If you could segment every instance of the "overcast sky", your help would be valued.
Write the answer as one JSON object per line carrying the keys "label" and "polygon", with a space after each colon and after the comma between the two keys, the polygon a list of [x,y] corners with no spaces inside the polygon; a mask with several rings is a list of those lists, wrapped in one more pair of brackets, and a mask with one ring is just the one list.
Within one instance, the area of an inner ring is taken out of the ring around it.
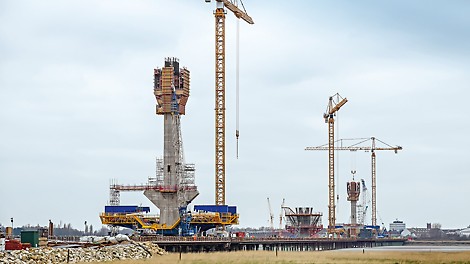
{"label": "overcast sky", "polygon": [[[400,145],[404,150],[396,154],[390,151],[377,152],[377,198],[378,222],[387,225],[396,219],[403,220],[408,226],[425,227],[427,223],[441,223],[444,228],[467,227],[470,223],[468,190],[470,185],[468,162],[470,123],[468,104],[470,77],[470,1],[442,1],[261,1],[245,0],[244,5],[256,24],[240,23],[240,157],[235,159],[235,46],[236,18],[229,12],[226,23],[227,45],[227,132],[226,202],[238,206],[241,227],[268,226],[269,212],[266,197],[270,198],[277,227],[282,198],[289,207],[308,206],[322,212],[325,226],[328,222],[328,159],[326,151],[304,151],[305,147],[327,144],[327,127],[322,116],[326,108],[329,96],[338,92],[350,101],[339,111],[337,138],[375,137],[391,145]],[[182,125],[186,161],[196,164],[196,183],[200,193],[192,204],[211,204],[215,203],[214,146],[214,3],[185,0],[47,0],[43,1],[3,0],[0,4],[0,224],[10,225],[10,217],[14,217],[16,225],[47,225],[49,218],[55,223],[64,222],[82,230],[84,221],[100,227],[99,215],[109,199],[109,180],[114,179],[123,184],[141,184],[155,174],[155,157],[163,155],[163,119],[155,114],[155,99],[153,93],[153,68],[163,66],[165,56],[177,57],[191,72],[191,93]],[[340,152],[337,183],[340,197],[337,214],[337,222],[348,222],[350,206],[346,200],[346,181],[351,179],[350,169],[357,170],[356,179],[365,178],[370,190],[370,152]],[[121,204],[152,205],[142,193],[121,193]]]}

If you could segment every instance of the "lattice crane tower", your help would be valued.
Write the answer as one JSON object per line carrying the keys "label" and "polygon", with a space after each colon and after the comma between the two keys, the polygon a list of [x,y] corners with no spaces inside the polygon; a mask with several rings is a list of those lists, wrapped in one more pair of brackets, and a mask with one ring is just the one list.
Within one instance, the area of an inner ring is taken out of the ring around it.
{"label": "lattice crane tower", "polygon": [[328,208],[329,212],[328,217],[329,221],[328,230],[329,233],[334,233],[336,229],[336,220],[335,213],[336,209],[335,202],[335,191],[334,166],[334,125],[336,112],[348,101],[346,98],[342,98],[338,93],[334,95],[329,97],[329,101],[326,112],[324,113],[324,117],[325,121],[328,125],[328,155],[329,163],[328,168],[329,180],[328,178],[329,186],[329,201]]}
{"label": "lattice crane tower", "polygon": [[[215,205],[225,205],[225,132],[225,16],[226,12],[225,7],[234,13],[237,18],[240,18],[250,24],[254,24],[252,19],[246,12],[239,9],[237,5],[238,1],[216,0],[216,8],[214,12],[215,20]],[[205,0],[205,2],[212,2],[209,0]]]}

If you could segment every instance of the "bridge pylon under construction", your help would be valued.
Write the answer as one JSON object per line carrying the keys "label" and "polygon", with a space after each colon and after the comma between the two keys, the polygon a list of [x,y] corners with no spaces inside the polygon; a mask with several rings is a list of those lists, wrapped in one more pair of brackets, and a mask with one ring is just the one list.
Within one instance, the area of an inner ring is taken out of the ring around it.
{"label": "bridge pylon under construction", "polygon": [[[110,197],[109,206],[105,206],[105,212],[100,215],[101,222],[108,225],[150,230],[166,235],[191,235],[218,226],[238,224],[238,215],[234,206],[194,205],[195,212],[188,212],[188,205],[197,197],[199,193],[195,184],[195,164],[185,162],[181,129],[181,115],[185,114],[186,106],[189,96],[190,72],[185,68],[180,68],[178,58],[166,58],[163,68],[154,69],[154,94],[157,102],[156,114],[163,116],[164,141],[163,158],[156,158],[156,176],[148,178],[148,183],[141,185],[121,185],[113,180],[110,185]],[[160,215],[148,215],[149,210],[140,210],[138,206],[120,206],[120,195],[121,191],[143,191],[144,195],[160,210]]]}
{"label": "bridge pylon under construction", "polygon": [[[185,108],[189,95],[190,75],[188,69],[179,67],[179,60],[175,58],[166,58],[165,63],[163,68],[154,70],[154,92],[157,102],[156,113],[163,116],[164,122],[164,152],[162,165],[157,162],[157,180],[149,183],[159,188],[149,189],[144,191],[144,195],[154,204],[160,209],[160,222],[172,225],[179,221],[180,216],[179,209],[188,207],[187,206],[199,193],[193,179],[191,182],[184,181],[188,178],[188,172],[195,171],[185,164],[184,157],[180,121],[180,117],[185,114]],[[158,177],[158,172],[162,173],[162,177]]]}

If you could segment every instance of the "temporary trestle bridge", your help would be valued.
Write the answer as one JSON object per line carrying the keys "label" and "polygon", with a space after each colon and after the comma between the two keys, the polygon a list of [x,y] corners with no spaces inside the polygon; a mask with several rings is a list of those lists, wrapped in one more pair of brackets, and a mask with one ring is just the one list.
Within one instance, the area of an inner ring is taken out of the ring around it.
{"label": "temporary trestle bridge", "polygon": [[222,251],[262,250],[276,251],[316,251],[331,250],[349,248],[367,248],[385,246],[399,246],[404,245],[406,239],[385,238],[387,239],[339,239],[305,238],[221,238],[199,237],[190,237],[186,238],[172,237],[144,236],[138,238],[141,241],[151,241],[159,246],[169,252],[199,252]]}

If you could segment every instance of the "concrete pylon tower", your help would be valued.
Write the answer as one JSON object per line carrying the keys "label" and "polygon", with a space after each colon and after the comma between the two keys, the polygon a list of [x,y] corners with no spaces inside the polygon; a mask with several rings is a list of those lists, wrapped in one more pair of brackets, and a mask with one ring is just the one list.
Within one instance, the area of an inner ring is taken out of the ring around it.
{"label": "concrete pylon tower", "polygon": [[154,92],[157,102],[157,106],[156,111],[157,115],[163,115],[164,121],[164,149],[163,162],[162,166],[157,166],[157,175],[159,172],[164,176],[155,182],[156,186],[148,190],[144,191],[144,195],[154,204],[160,209],[160,224],[165,224],[172,227],[179,220],[181,208],[185,210],[187,206],[199,193],[194,183],[194,164],[185,164],[184,157],[180,121],[180,116],[185,114],[185,108],[189,95],[189,88],[190,78],[189,71],[185,68],[179,68],[179,60],[175,58],[165,58],[165,66],[161,69],[158,68],[154,70]]}
{"label": "concrete pylon tower", "polygon": [[353,174],[353,181],[347,182],[347,192],[348,196],[347,200],[351,202],[351,225],[357,225],[357,202],[359,198],[360,192],[360,182],[355,182],[354,179],[354,172]]}

